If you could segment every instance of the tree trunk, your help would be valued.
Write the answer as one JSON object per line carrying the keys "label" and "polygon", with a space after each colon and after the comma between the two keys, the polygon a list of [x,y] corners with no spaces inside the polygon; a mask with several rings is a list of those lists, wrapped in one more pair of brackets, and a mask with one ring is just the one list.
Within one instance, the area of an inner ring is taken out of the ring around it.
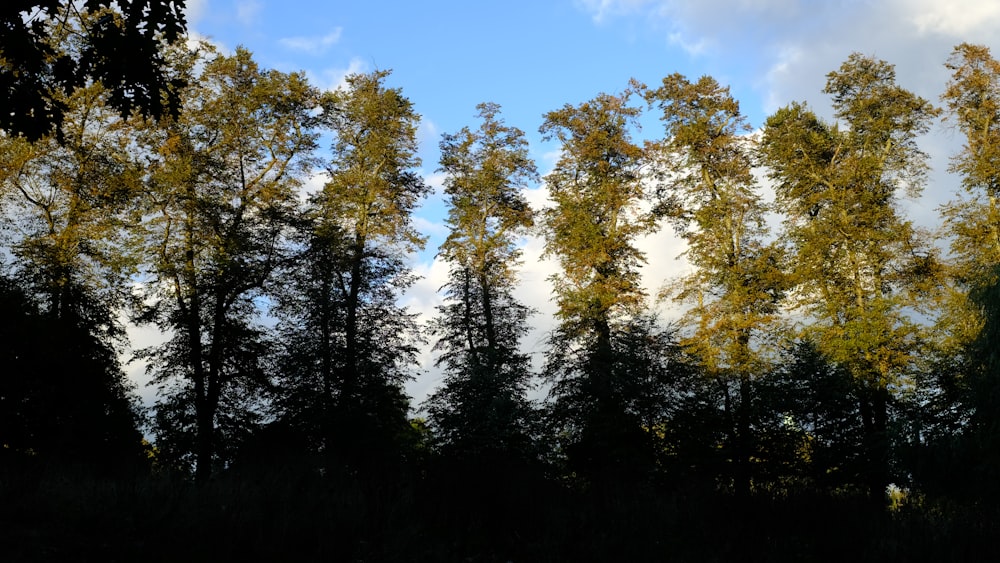
{"label": "tree trunk", "polygon": [[341,399],[342,406],[352,410],[354,405],[358,382],[358,314],[365,247],[365,239],[359,235],[355,239],[352,258],[350,279],[346,304],[345,341],[343,385]]}
{"label": "tree trunk", "polygon": [[737,498],[744,499],[748,498],[750,493],[750,468],[752,449],[751,445],[750,414],[752,400],[751,395],[751,384],[748,377],[744,375],[739,378],[738,385],[740,400],[735,414],[736,420],[736,433],[735,456],[736,460],[734,478],[734,491]]}
{"label": "tree trunk", "polygon": [[867,486],[870,500],[875,503],[884,504],[885,500],[886,488],[889,483],[889,473],[888,468],[889,458],[887,428],[887,391],[880,387],[866,387],[863,391],[859,407],[862,419],[863,433],[863,444],[866,465],[864,479]]}

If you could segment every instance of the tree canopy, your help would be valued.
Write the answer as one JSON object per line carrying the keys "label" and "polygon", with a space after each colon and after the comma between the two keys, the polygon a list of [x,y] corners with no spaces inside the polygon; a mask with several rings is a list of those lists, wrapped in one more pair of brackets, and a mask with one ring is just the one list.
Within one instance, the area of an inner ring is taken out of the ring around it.
{"label": "tree canopy", "polygon": [[[789,102],[755,127],[729,89],[714,78],[670,74],[653,87],[635,81],[541,115],[539,134],[559,151],[542,175],[523,130],[506,121],[498,103],[479,104],[471,124],[440,136],[437,177],[423,168],[421,114],[388,69],[348,75],[334,91],[318,90],[303,73],[267,69],[242,46],[227,54],[203,43],[180,44],[181,3],[88,2],[8,7],[0,52],[10,97],[44,87],[30,108],[10,109],[0,144],[0,532],[11,546],[70,545],[85,559],[136,559],[153,540],[170,559],[287,556],[289,543],[307,547],[315,558],[415,560],[706,559],[863,559],[867,557],[961,559],[995,543],[1000,397],[997,181],[1000,66],[984,46],[959,44],[947,60],[941,110],[899,83],[892,63],[855,53],[826,76],[831,119],[798,100]],[[963,192],[941,210],[940,242],[909,216],[904,200],[930,185],[929,160],[921,145],[941,114],[965,142],[951,162]],[[132,33],[158,53],[141,73],[113,75],[108,67]],[[669,228],[680,238],[686,266],[650,283],[650,265],[676,258],[653,244]],[[159,393],[154,405],[142,406],[123,369],[129,357],[143,361]],[[436,228],[438,289],[414,294],[420,257]],[[525,254],[540,247],[553,273],[546,281],[522,278]],[[130,324],[158,330],[160,343],[133,352]],[[436,383],[424,403],[412,404],[405,383],[419,376]],[[129,536],[119,551],[91,539],[109,529]],[[548,293],[554,318],[535,314],[530,299]],[[420,206],[441,200],[443,217],[434,227]],[[33,57],[45,59],[40,75],[20,82]],[[20,60],[7,45],[26,44]]]}

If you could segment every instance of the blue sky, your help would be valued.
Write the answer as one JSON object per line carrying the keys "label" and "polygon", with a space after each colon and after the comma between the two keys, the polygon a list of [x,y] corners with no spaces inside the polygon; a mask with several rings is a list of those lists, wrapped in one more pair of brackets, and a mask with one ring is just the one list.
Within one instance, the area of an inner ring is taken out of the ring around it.
{"label": "blue sky", "polygon": [[[501,104],[506,122],[525,131],[541,173],[549,171],[556,146],[542,143],[537,131],[545,112],[625,88],[631,77],[655,86],[667,74],[679,72],[693,79],[708,73],[731,88],[753,126],[760,126],[768,114],[792,101],[806,101],[822,115],[829,115],[829,101],[821,92],[827,75],[853,52],[874,55],[896,65],[899,83],[936,103],[949,75],[943,64],[954,46],[963,41],[1000,48],[1000,0],[573,0],[308,2],[299,0],[188,0],[189,31],[228,50],[245,45],[261,65],[285,71],[305,71],[316,86],[335,89],[347,73],[392,69],[389,85],[400,87],[422,116],[421,147],[424,174],[431,185],[441,185],[436,171],[440,134],[474,126],[475,105],[486,100]],[[937,205],[953,197],[958,181],[946,172],[948,157],[962,146],[957,134],[938,126],[923,142],[935,171],[922,198],[904,203],[918,224],[937,224]],[[432,258],[443,233],[441,199],[435,196],[419,211],[418,222],[431,237],[428,251],[414,258],[414,269],[424,277],[404,298],[405,303],[427,316],[432,313],[447,269]],[[550,288],[545,280],[556,268],[540,256],[541,242],[532,238],[525,243],[521,299],[540,310],[525,346],[539,357],[544,350],[543,336],[551,326]],[[684,273],[683,246],[668,229],[642,242],[650,261],[643,276],[652,294],[668,278]],[[424,354],[425,372],[407,387],[418,402],[440,379]],[[545,204],[544,185],[530,190],[532,204]],[[642,134],[654,137],[662,134],[652,116]],[[660,305],[664,317],[673,314],[669,303]]]}

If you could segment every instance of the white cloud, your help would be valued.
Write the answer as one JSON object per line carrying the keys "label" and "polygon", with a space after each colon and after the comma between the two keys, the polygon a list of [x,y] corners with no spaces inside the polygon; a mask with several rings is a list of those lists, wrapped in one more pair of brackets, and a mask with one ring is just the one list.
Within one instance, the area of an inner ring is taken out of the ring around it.
{"label": "white cloud", "polygon": [[237,0],[236,5],[236,16],[238,21],[244,25],[248,26],[255,23],[263,5],[257,0]]}
{"label": "white cloud", "polygon": [[432,172],[434,173],[424,174],[424,180],[425,184],[431,187],[436,195],[440,195],[444,193],[444,183],[447,177],[446,173],[440,172]]}
{"label": "white cloud", "polygon": [[580,0],[578,3],[585,11],[590,12],[594,21],[600,23],[604,21],[609,17],[631,14],[642,10],[645,6],[657,4],[656,0]]}
{"label": "white cloud", "polygon": [[444,239],[448,234],[448,228],[445,224],[428,219],[418,215],[413,217],[412,221],[417,231],[424,235],[434,238]]}
{"label": "white cloud", "polygon": [[321,37],[290,37],[279,39],[279,43],[283,46],[291,50],[305,52],[314,55],[318,55],[325,52],[339,41],[343,29],[338,27],[329,33]]}
{"label": "white cloud", "polygon": [[320,169],[316,169],[303,183],[300,187],[298,193],[300,200],[304,202],[312,195],[321,191],[330,178],[329,174],[324,170]]}
{"label": "white cloud", "polygon": [[189,28],[199,23],[206,11],[208,0],[187,0],[184,11],[187,23]]}
{"label": "white cloud", "polygon": [[[215,48],[220,53],[232,55],[235,51],[232,49],[211,37],[203,35],[197,31],[189,29],[186,43],[186,47],[191,50],[196,50],[204,48],[207,45]],[[199,67],[199,73],[203,68]]]}
{"label": "white cloud", "polygon": [[135,351],[162,344],[170,337],[162,332],[154,325],[137,326],[123,317],[121,321],[125,327],[129,343],[129,351],[120,358],[124,365],[127,376],[136,386],[136,391],[145,407],[152,406],[155,402],[157,389],[150,385],[151,376],[146,373],[147,362],[133,359],[132,355]]}
{"label": "white cloud", "polygon": [[[436,258],[429,262],[420,262],[414,265],[413,273],[420,277],[406,292],[400,302],[412,312],[419,315],[418,321],[424,325],[437,314],[437,307],[443,302],[438,289],[447,282],[448,274],[448,265],[443,261]],[[411,405],[415,410],[440,383],[442,375],[440,370],[434,367],[433,338],[429,338],[427,343],[420,348],[418,355],[420,366],[420,374],[413,380],[406,383],[406,393],[412,397]]]}
{"label": "white cloud", "polygon": [[956,37],[982,30],[992,30],[1000,26],[1000,2],[980,0],[951,0],[944,2],[937,0],[894,0],[895,7],[902,14],[912,14],[908,19],[920,33],[932,33]]}
{"label": "white cloud", "polygon": [[366,71],[367,67],[366,63],[360,58],[353,58],[349,63],[347,68],[331,68],[323,70],[318,73],[307,71],[306,73],[310,82],[322,90],[329,91],[333,91],[347,87],[346,77],[353,74],[362,73]]}
{"label": "white cloud", "polygon": [[[423,116],[418,124],[417,137],[419,145],[425,150],[429,147],[432,151],[436,151],[441,137],[439,127],[431,120]],[[429,163],[435,165],[437,163]]]}
{"label": "white cloud", "polygon": [[685,38],[683,34],[679,32],[675,32],[668,35],[668,39],[670,43],[679,47],[692,56],[698,56],[706,53],[709,49],[710,42],[703,38],[697,40],[692,42]]}

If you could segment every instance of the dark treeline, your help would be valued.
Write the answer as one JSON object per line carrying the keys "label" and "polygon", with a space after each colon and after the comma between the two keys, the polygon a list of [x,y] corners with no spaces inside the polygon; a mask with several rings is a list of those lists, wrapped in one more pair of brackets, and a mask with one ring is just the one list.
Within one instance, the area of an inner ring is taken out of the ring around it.
{"label": "dark treeline", "polygon": [[[450,268],[437,315],[426,325],[398,302],[415,278],[406,258],[426,245],[412,215],[431,191],[418,173],[417,110],[384,71],[349,76],[338,92],[320,92],[301,74],[262,69],[243,48],[228,56],[204,45],[163,49],[174,113],[128,113],[98,81],[53,93],[61,122],[45,136],[9,129],[0,139],[0,187],[4,259],[0,290],[0,537],[13,560],[176,560],[285,558],[293,552],[308,560],[912,560],[963,561],[996,554],[1000,466],[1000,335],[1000,65],[983,46],[962,44],[946,60],[952,75],[937,106],[898,85],[892,64],[855,53],[827,77],[833,122],[799,101],[775,111],[756,134],[727,88],[709,77],[668,76],[655,86],[637,83],[542,115],[540,133],[562,149],[553,170],[540,179],[522,131],[506,123],[497,104],[480,104],[475,124],[440,139],[448,234],[437,254]],[[898,201],[925,188],[928,164],[917,142],[942,118],[966,140],[951,166],[964,188],[933,232],[913,224]],[[558,311],[540,374],[523,349],[535,313],[516,298],[522,239],[539,235],[560,271],[549,280]],[[668,227],[685,239],[691,271],[651,297],[639,282],[645,260],[640,239]],[[138,351],[160,391],[154,408],[144,410],[122,369],[128,322],[160,328],[165,343]],[[420,406],[403,392],[424,345],[433,345],[443,384]],[[685,313],[676,324],[655,317],[648,305],[652,297],[675,300]],[[66,23],[52,30],[52,50],[81,48]],[[648,111],[661,118],[662,134],[639,140],[637,122]],[[543,183],[552,205],[532,210],[523,191]],[[326,183],[307,194],[304,183],[320,172]],[[543,400],[530,399],[541,383],[551,390]]]}

